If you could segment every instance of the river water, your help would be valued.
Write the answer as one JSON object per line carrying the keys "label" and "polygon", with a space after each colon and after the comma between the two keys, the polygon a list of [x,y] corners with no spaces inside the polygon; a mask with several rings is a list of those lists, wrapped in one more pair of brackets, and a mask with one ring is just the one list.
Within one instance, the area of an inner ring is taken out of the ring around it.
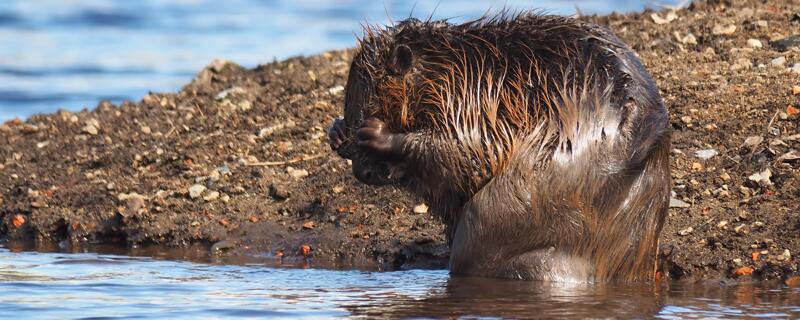
{"label": "river water", "polygon": [[[268,261],[223,259],[172,250],[141,252],[107,251],[103,253],[74,253],[20,251],[0,247],[0,319],[92,319],[111,318],[160,319],[243,318],[407,318],[653,318],[668,319],[691,318],[800,318],[800,289],[773,284],[745,285],[729,285],[713,282],[701,284],[664,283],[657,285],[608,285],[602,286],[558,285],[536,282],[450,277],[446,270],[416,270],[385,272],[280,267]],[[192,256],[195,262],[180,260]]]}
{"label": "river water", "polygon": [[160,92],[175,91],[190,81],[193,75],[215,58],[225,58],[249,67],[297,55],[309,55],[327,50],[351,47],[362,22],[389,24],[389,17],[398,21],[412,14],[417,17],[451,18],[455,22],[479,17],[488,10],[506,7],[512,10],[541,8],[553,13],[572,14],[578,8],[585,13],[623,12],[644,9],[645,5],[674,4],[680,0],[545,0],[536,1],[516,0],[419,0],[413,1],[381,0],[286,1],[272,0],[82,0],[2,0],[0,6],[0,121],[63,108],[72,110],[91,109],[102,99],[118,102],[141,99],[148,91]]}

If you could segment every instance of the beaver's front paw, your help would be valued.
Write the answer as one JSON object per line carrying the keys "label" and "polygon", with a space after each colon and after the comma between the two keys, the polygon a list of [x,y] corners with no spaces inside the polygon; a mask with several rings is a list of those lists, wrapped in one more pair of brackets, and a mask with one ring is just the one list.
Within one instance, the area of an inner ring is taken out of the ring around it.
{"label": "beaver's front paw", "polygon": [[345,124],[343,118],[336,118],[328,130],[329,144],[332,150],[337,151],[341,148],[346,138],[345,128]]}
{"label": "beaver's front paw", "polygon": [[357,141],[357,145],[375,157],[380,160],[396,161],[402,159],[402,141],[403,135],[389,132],[385,124],[382,120],[375,118],[368,118],[356,132]]}

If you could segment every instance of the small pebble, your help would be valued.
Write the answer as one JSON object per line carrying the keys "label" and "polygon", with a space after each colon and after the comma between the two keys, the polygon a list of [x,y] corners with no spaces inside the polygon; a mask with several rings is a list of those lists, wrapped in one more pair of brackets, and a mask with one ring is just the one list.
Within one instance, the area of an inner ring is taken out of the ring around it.
{"label": "small pebble", "polygon": [[195,199],[200,197],[207,188],[204,186],[199,184],[195,184],[189,188],[189,194],[190,198]]}
{"label": "small pebble", "polygon": [[786,249],[776,258],[780,261],[787,261],[791,260],[791,253],[789,249]]}
{"label": "small pebble", "polygon": [[719,153],[714,149],[708,149],[704,150],[701,150],[695,151],[695,156],[700,159],[705,160],[709,159],[717,155]]}
{"label": "small pebble", "polygon": [[746,138],[742,146],[752,148],[760,144],[765,139],[761,136],[751,136],[747,138]]}
{"label": "small pebble", "polygon": [[736,32],[736,26],[732,24],[726,25],[722,25],[716,24],[712,29],[712,34],[715,35],[728,35],[732,34]]}
{"label": "small pebble", "polygon": [[786,61],[786,60],[785,56],[780,56],[776,58],[771,60],[771,65],[776,67],[780,67],[784,65]]}
{"label": "small pebble", "polygon": [[216,200],[220,197],[220,192],[216,191],[211,191],[213,192],[210,192],[205,196],[203,198],[205,201],[210,202]]}
{"label": "small pebble", "polygon": [[762,44],[760,40],[752,38],[747,40],[747,45],[752,48],[762,48]]}
{"label": "small pebble", "polygon": [[691,205],[679,199],[675,198],[671,198],[669,203],[669,207],[674,208],[689,208]]}
{"label": "small pebble", "polygon": [[270,188],[270,195],[276,200],[283,200],[288,199],[291,195],[290,191],[284,185],[280,184],[272,183],[269,188]]}
{"label": "small pebble", "polygon": [[290,166],[291,167],[287,167],[287,173],[292,177],[295,179],[299,179],[307,177],[309,174],[307,170],[303,169],[294,169],[294,168]]}
{"label": "small pebble", "polygon": [[659,25],[664,24],[666,24],[678,18],[677,14],[673,11],[670,11],[663,17],[656,13],[651,13],[651,18],[654,22],[655,23]]}
{"label": "small pebble", "polygon": [[770,179],[772,175],[772,174],[769,168],[766,168],[764,171],[750,175],[748,178],[750,180],[757,183],[763,182],[767,184],[771,183]]}
{"label": "small pebble", "polygon": [[684,236],[691,234],[693,232],[693,228],[692,227],[688,227],[688,228],[681,230],[677,233],[679,234],[677,235]]}
{"label": "small pebble", "polygon": [[792,150],[782,155],[775,160],[778,162],[789,162],[794,161],[800,159],[800,153],[794,150]]}
{"label": "small pebble", "polygon": [[234,244],[232,242],[225,240],[224,240],[214,243],[210,249],[211,253],[217,253],[223,250],[225,250],[230,249],[234,247]]}
{"label": "small pebble", "polygon": [[424,214],[428,212],[429,208],[426,204],[422,203],[413,207],[413,212],[416,214]]}
{"label": "small pebble", "polygon": [[98,134],[98,130],[95,126],[91,125],[87,125],[82,128],[81,131],[83,133],[91,135],[96,135]]}

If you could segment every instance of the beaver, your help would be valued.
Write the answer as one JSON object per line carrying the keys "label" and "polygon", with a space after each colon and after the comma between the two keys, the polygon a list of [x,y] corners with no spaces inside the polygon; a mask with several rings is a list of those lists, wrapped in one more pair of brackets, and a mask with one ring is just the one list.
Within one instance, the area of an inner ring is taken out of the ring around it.
{"label": "beaver", "polygon": [[355,53],[345,89],[344,118],[337,118],[329,129],[330,147],[351,162],[355,178],[370,185],[391,184],[406,187],[427,201],[444,223],[451,252],[449,266],[451,274],[460,275],[571,282],[644,281],[654,278],[659,234],[664,223],[670,195],[669,149],[671,132],[666,109],[655,84],[632,49],[604,27],[569,17],[526,12],[514,14],[503,13],[455,25],[446,20],[407,19],[389,27],[366,26]]}

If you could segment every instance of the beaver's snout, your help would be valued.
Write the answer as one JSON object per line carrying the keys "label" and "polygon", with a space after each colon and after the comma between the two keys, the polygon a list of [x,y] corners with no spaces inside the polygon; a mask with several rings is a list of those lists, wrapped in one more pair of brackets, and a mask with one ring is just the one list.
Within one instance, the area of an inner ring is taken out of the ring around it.
{"label": "beaver's snout", "polygon": [[396,183],[404,178],[405,174],[405,170],[400,166],[384,162],[363,161],[355,160],[352,167],[354,176],[363,183],[370,185],[384,185]]}

